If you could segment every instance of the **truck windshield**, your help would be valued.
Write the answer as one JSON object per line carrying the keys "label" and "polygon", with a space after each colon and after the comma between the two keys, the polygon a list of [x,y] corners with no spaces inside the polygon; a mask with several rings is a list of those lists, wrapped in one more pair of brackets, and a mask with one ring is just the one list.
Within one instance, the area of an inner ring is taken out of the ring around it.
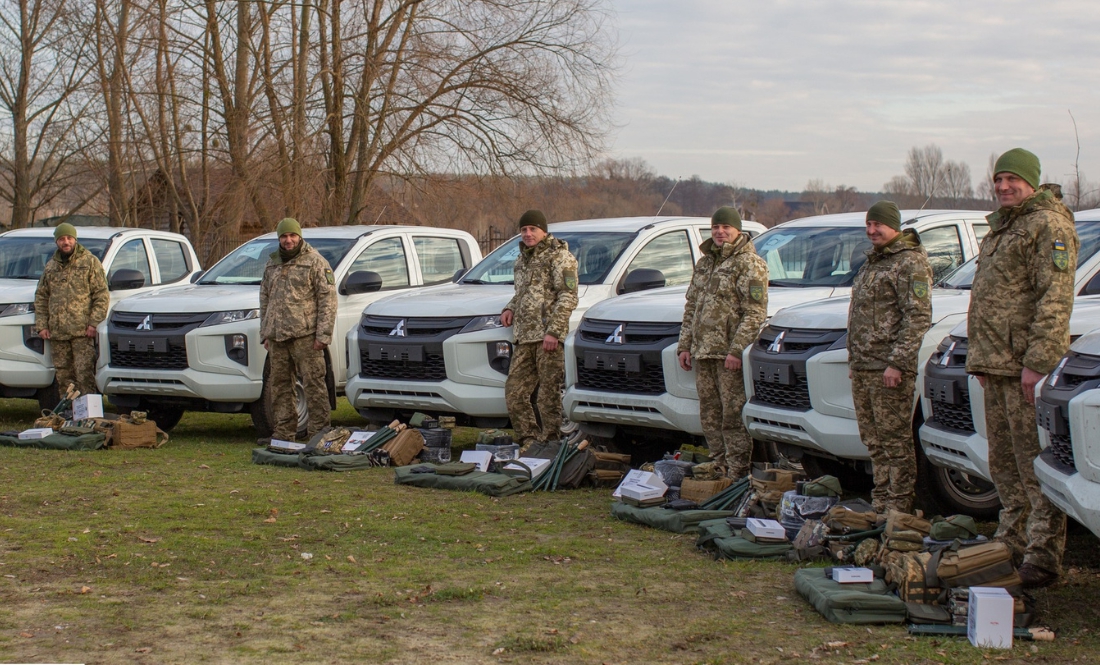
{"label": "truck windshield", "polygon": [[[604,280],[611,268],[637,234],[631,233],[607,232],[564,232],[553,236],[567,242],[570,252],[578,259],[578,283],[582,285],[598,284]],[[470,271],[460,282],[467,284],[512,284],[514,280],[513,270],[515,261],[520,252],[518,236],[501,245]]]}
{"label": "truck windshield", "polygon": [[[1077,264],[1078,270],[1093,256],[1100,250],[1100,221],[1077,221],[1076,228],[1079,240],[1079,246]],[[938,286],[950,289],[971,289],[976,267],[976,259],[971,259],[941,281]],[[1082,276],[1079,272],[1078,277]]]}
{"label": "truck windshield", "polygon": [[[203,285],[224,284],[261,285],[265,267],[271,254],[278,250],[278,241],[274,238],[252,240],[239,247],[222,259],[203,275],[198,283]],[[305,240],[326,259],[331,267],[336,267],[356,242],[355,238],[330,238],[310,239]]]}
{"label": "truck windshield", "polygon": [[[39,280],[46,264],[56,251],[57,247],[52,236],[34,237],[8,237],[0,236],[0,278]],[[78,242],[102,262],[108,243],[107,239],[87,239]]]}
{"label": "truck windshield", "polygon": [[872,247],[862,226],[846,227],[825,227],[777,228],[763,234],[753,240],[757,253],[766,261],[769,271],[770,285],[782,287],[848,286],[853,282],[855,275],[866,259],[865,251]]}

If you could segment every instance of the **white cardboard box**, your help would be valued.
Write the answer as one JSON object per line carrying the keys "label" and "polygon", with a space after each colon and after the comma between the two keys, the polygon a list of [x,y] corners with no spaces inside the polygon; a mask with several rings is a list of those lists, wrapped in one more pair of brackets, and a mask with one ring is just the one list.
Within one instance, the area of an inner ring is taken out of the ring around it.
{"label": "white cardboard box", "polygon": [[490,464],[493,460],[493,453],[486,451],[466,450],[461,453],[460,461],[466,463],[473,463],[478,465],[478,471],[487,472]]}
{"label": "white cardboard box", "polygon": [[623,496],[640,501],[656,498],[664,496],[668,488],[656,473],[638,470],[631,470],[624,478],[612,496],[618,498]]}
{"label": "white cardboard box", "polygon": [[90,418],[102,418],[104,414],[103,409],[103,399],[102,395],[96,394],[88,394],[76,398],[73,402],[73,419],[77,421],[84,420]]}
{"label": "white cardboard box", "polygon": [[833,580],[839,583],[872,583],[874,579],[873,571],[867,568],[862,567],[854,568],[848,568],[834,567],[832,571]]}
{"label": "white cardboard box", "polygon": [[295,451],[299,451],[305,449],[308,444],[275,439],[271,439],[271,445],[278,448]]}
{"label": "white cardboard box", "polygon": [[41,439],[54,433],[54,429],[47,427],[43,428],[34,428],[23,431],[19,433],[18,438],[22,440],[26,440]]}
{"label": "white cardboard box", "polygon": [[747,518],[746,527],[753,536],[767,538],[786,538],[786,532],[784,528],[778,521],[765,519],[753,518]]}
{"label": "white cardboard box", "polygon": [[1013,641],[1014,601],[1011,595],[1003,588],[989,587],[969,587],[968,628],[967,635],[970,642],[977,647],[1010,649]]}
{"label": "white cardboard box", "polygon": [[[542,474],[550,468],[553,460],[547,459],[521,457],[516,460],[522,463],[528,467],[531,471],[531,476],[532,480],[539,478]],[[523,467],[516,464],[508,464],[504,469],[519,471],[524,471]]]}

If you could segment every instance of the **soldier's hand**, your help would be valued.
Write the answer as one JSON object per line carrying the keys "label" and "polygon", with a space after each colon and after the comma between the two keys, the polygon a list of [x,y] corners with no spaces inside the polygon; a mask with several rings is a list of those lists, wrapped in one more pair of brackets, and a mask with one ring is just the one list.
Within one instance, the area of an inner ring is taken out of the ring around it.
{"label": "soldier's hand", "polygon": [[984,389],[985,387],[985,377],[986,376],[978,374],[980,375],[976,375],[976,377],[980,386]]}
{"label": "soldier's hand", "polygon": [[96,335],[96,327],[89,325],[86,329],[85,335],[89,338],[94,338]]}
{"label": "soldier's hand", "polygon": [[1024,366],[1021,375],[1021,380],[1022,388],[1025,400],[1029,405],[1034,405],[1035,401],[1035,394],[1034,396],[1035,387],[1043,377],[1043,375]]}
{"label": "soldier's hand", "polygon": [[313,347],[314,350],[317,351],[323,350],[327,345],[322,342],[315,340]]}
{"label": "soldier's hand", "polygon": [[687,350],[679,353],[678,358],[680,367],[686,371],[691,371],[692,367],[690,358],[690,354]]}
{"label": "soldier's hand", "polygon": [[269,350],[268,340],[264,339],[262,343],[265,350]]}
{"label": "soldier's hand", "polygon": [[43,329],[39,331],[39,337],[44,340],[49,340],[51,337],[50,333],[48,329]]}
{"label": "soldier's hand", "polygon": [[504,310],[499,317],[501,325],[506,327],[510,327],[513,322],[513,312],[510,310]]}
{"label": "soldier's hand", "polygon": [[896,388],[900,383],[902,374],[897,368],[889,367],[884,371],[883,378],[883,385],[888,388]]}
{"label": "soldier's hand", "polygon": [[724,365],[726,369],[732,371],[736,371],[741,369],[742,363],[741,358],[733,355],[734,354],[728,354],[725,359]]}
{"label": "soldier's hand", "polygon": [[558,347],[558,339],[552,335],[548,334],[544,336],[543,345],[543,349],[546,351],[555,351]]}

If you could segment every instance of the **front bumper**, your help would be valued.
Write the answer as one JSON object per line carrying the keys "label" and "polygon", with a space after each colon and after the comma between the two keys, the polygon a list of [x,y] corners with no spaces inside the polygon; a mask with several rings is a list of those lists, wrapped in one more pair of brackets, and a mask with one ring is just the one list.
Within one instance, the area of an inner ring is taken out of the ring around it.
{"label": "front bumper", "polygon": [[44,353],[40,354],[27,347],[24,343],[24,339],[34,325],[34,314],[4,317],[0,330],[0,386],[13,390],[0,392],[19,393],[32,391],[50,386],[54,380],[54,373],[48,341],[44,346]]}
{"label": "front bumper", "polygon": [[988,443],[985,437],[977,433],[954,432],[924,425],[919,430],[919,438],[925,455],[934,465],[960,471],[967,474],[976,476],[992,483],[988,465]]}
{"label": "front bumper", "polygon": [[1088,480],[1079,473],[1073,472],[1057,462],[1048,448],[1034,460],[1033,467],[1043,492],[1058,508],[1093,532],[1096,536],[1100,538],[1100,484]]}

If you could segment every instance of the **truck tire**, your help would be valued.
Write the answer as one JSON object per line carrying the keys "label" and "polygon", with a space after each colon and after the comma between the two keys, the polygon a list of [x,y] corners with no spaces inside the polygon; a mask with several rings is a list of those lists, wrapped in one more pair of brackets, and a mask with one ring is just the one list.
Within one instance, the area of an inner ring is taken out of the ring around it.
{"label": "truck tire", "polygon": [[963,472],[934,465],[921,453],[919,474],[944,515],[957,514],[969,515],[979,520],[996,520],[1001,506],[996,489],[991,483],[981,478]]}
{"label": "truck tire", "polygon": [[[269,386],[269,366],[265,363],[263,378],[263,386],[260,398],[250,405],[250,413],[258,438],[270,438],[274,430],[274,407]],[[298,430],[295,437],[298,441],[304,441],[308,432],[308,415],[303,387],[299,380],[295,380],[295,395],[297,403],[298,423]]]}
{"label": "truck tire", "polygon": [[166,432],[172,430],[180,421],[185,413],[185,409],[179,406],[163,404],[143,404],[148,419],[155,422],[158,428]]}

